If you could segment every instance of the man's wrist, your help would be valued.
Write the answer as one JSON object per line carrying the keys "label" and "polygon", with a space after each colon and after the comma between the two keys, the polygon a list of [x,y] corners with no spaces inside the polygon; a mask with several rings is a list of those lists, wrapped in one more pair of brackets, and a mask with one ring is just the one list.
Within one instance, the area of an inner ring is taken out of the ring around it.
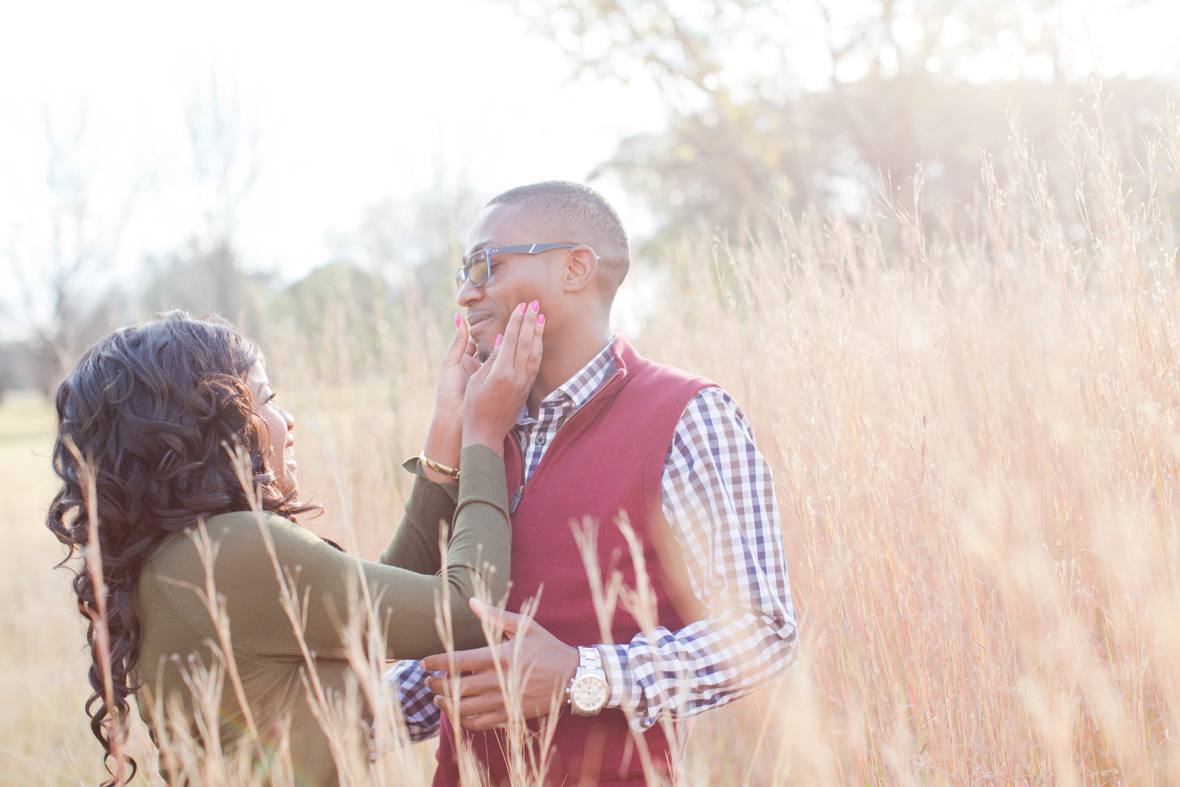
{"label": "man's wrist", "polygon": [[606,675],[603,669],[601,652],[595,646],[576,648],[577,658],[577,668],[567,684],[567,701],[573,714],[586,716],[596,715],[605,707],[609,694]]}

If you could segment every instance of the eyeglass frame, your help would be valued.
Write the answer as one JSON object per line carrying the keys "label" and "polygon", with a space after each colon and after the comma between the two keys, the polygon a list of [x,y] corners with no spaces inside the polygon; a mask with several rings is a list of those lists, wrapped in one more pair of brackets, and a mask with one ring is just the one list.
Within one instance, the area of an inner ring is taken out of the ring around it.
{"label": "eyeglass frame", "polygon": [[[464,284],[470,283],[473,288],[480,288],[492,281],[492,258],[497,254],[514,254],[535,255],[558,249],[572,249],[588,245],[583,243],[560,242],[562,243],[537,243],[497,247],[486,247],[478,250],[463,258],[463,263],[455,272],[456,282],[461,289]],[[484,256],[487,269],[487,276],[481,283],[476,284],[470,280],[469,268],[478,263],[475,259],[480,256]],[[595,259],[599,258],[591,247],[591,252],[595,254]]]}

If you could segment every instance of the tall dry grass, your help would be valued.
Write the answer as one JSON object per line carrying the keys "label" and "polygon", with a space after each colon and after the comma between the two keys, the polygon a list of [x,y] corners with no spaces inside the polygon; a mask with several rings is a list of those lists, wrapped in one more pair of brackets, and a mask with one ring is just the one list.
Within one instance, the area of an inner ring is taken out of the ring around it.
{"label": "tall dry grass", "polygon": [[[1143,148],[1142,169],[1125,172],[1099,120],[1064,139],[1075,170],[1049,173],[1018,141],[997,159],[983,157],[977,205],[924,207],[919,193],[889,191],[863,221],[784,216],[780,238],[679,250],[667,262],[673,274],[635,341],[642,353],[720,381],[741,401],[774,472],[803,643],[800,660],[784,680],[679,729],[688,736],[679,780],[685,784],[1057,784],[1180,784],[1180,507],[1180,297],[1174,203],[1180,167],[1180,134],[1172,127]],[[339,328],[306,345],[277,330],[265,339],[272,375],[300,421],[301,478],[329,511],[310,526],[371,557],[390,536],[409,483],[398,462],[420,448],[448,317],[409,309],[408,334],[394,326],[376,361],[360,362],[349,351],[345,311]],[[313,673],[308,680],[346,783],[429,783],[430,745],[410,747],[401,739],[396,709],[381,688],[363,589],[358,589],[356,616],[343,627],[355,653],[356,688],[343,697],[318,696]],[[94,779],[99,758],[81,723],[77,626],[54,612],[37,631],[76,682],[78,701],[42,708],[41,735],[3,745],[21,754],[14,771],[25,783]],[[240,783],[249,765],[180,739],[165,744],[164,761],[206,782]],[[44,608],[69,605],[61,583],[40,564],[20,567],[26,582],[44,590]],[[210,709],[221,691],[232,691],[222,675],[194,676],[193,688]],[[154,751],[134,724],[128,746],[155,784]],[[363,714],[376,715],[377,760],[362,755]],[[1048,184],[1065,177],[1075,184],[1068,204],[1054,198]],[[526,782],[539,764],[521,759],[518,770]],[[53,757],[47,740],[66,745],[67,758]],[[1132,178],[1141,184],[1142,199],[1127,196]]]}

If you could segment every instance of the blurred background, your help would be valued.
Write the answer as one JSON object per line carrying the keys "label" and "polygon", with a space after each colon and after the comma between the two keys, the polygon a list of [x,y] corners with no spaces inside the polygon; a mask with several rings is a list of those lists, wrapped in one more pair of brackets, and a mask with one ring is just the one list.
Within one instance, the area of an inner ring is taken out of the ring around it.
{"label": "blurred background", "polygon": [[[87,657],[60,546],[41,526],[56,485],[48,461],[56,424],[48,396],[83,349],[108,330],[173,307],[229,317],[263,346],[271,380],[299,421],[300,483],[327,511],[306,525],[370,557],[388,540],[409,487],[400,461],[418,452],[431,412],[436,365],[453,329],[454,282],[467,228],[484,201],[510,187],[554,177],[591,183],[618,208],[633,240],[633,264],[613,316],[643,354],[718,380],[742,404],[774,473],[804,650],[787,681],[698,720],[683,784],[1180,784],[1180,528],[1180,15],[1176,0],[726,0],[434,0],[414,3],[40,2],[0,9],[0,491],[6,526],[0,569],[0,784],[95,784],[103,771],[83,713]],[[429,784],[430,745],[415,748],[397,783]],[[132,747],[154,785],[152,745],[134,724]]]}
{"label": "blurred background", "polygon": [[[221,313],[264,340],[268,331],[319,333],[325,309],[356,289],[363,293],[367,326],[397,325],[370,317],[397,306],[408,287],[438,309],[447,309],[464,232],[482,201],[514,185],[553,177],[590,182],[618,206],[635,240],[637,262],[618,317],[634,333],[657,302],[675,244],[741,241],[778,231],[780,216],[810,210],[859,217],[876,210],[883,196],[924,181],[923,214],[969,222],[980,191],[981,151],[1001,149],[1016,129],[1048,165],[1049,186],[1068,205],[1071,170],[1065,156],[1073,123],[1100,110],[1132,169],[1144,136],[1160,128],[1180,77],[1180,8],[1164,0],[995,0],[693,1],[439,0],[423,3],[85,3],[46,2],[8,6],[0,27],[0,390],[50,391],[69,362],[104,330],[171,307]],[[1172,172],[1158,183],[1174,207],[1176,182]]]}

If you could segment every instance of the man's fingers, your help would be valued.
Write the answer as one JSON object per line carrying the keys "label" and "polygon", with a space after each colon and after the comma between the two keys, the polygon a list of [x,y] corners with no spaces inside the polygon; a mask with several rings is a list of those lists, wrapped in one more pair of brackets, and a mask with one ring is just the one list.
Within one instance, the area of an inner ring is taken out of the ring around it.
{"label": "man's fingers", "polygon": [[461,675],[458,679],[458,688],[454,685],[456,681],[448,676],[432,676],[426,679],[425,683],[433,693],[449,697],[457,696],[462,697],[473,697],[491,693],[499,693],[500,689],[499,682],[494,669],[468,675]]}
{"label": "man's fingers", "polygon": [[498,712],[502,713],[506,711],[506,705],[503,693],[498,690],[494,692],[486,692],[482,694],[462,698],[458,703],[460,715],[466,717]]}
{"label": "man's fingers", "polygon": [[469,607],[479,619],[495,626],[499,626],[506,636],[511,637],[516,634],[521,616],[517,613],[507,612],[473,597],[469,601]]}
{"label": "man's fingers", "polygon": [[450,672],[475,672],[494,668],[495,659],[494,648],[486,647],[477,649],[455,652],[452,657],[447,654],[437,654],[422,660],[422,668],[431,672],[437,671]]}
{"label": "man's fingers", "polygon": [[459,703],[457,714],[455,706],[449,699],[437,695],[434,700],[436,705],[450,718],[458,717],[462,726],[471,730],[486,730],[498,726],[504,726],[507,722],[507,714],[505,708],[493,709],[480,713],[471,713],[468,709],[468,703],[464,701]]}
{"label": "man's fingers", "polygon": [[455,718],[456,714],[454,705],[449,699],[442,695],[436,694],[433,698],[433,704],[445,713],[448,717]]}
{"label": "man's fingers", "polygon": [[493,711],[488,713],[471,716],[460,716],[460,724],[465,728],[474,731],[483,731],[507,725],[507,714],[503,711]]}

